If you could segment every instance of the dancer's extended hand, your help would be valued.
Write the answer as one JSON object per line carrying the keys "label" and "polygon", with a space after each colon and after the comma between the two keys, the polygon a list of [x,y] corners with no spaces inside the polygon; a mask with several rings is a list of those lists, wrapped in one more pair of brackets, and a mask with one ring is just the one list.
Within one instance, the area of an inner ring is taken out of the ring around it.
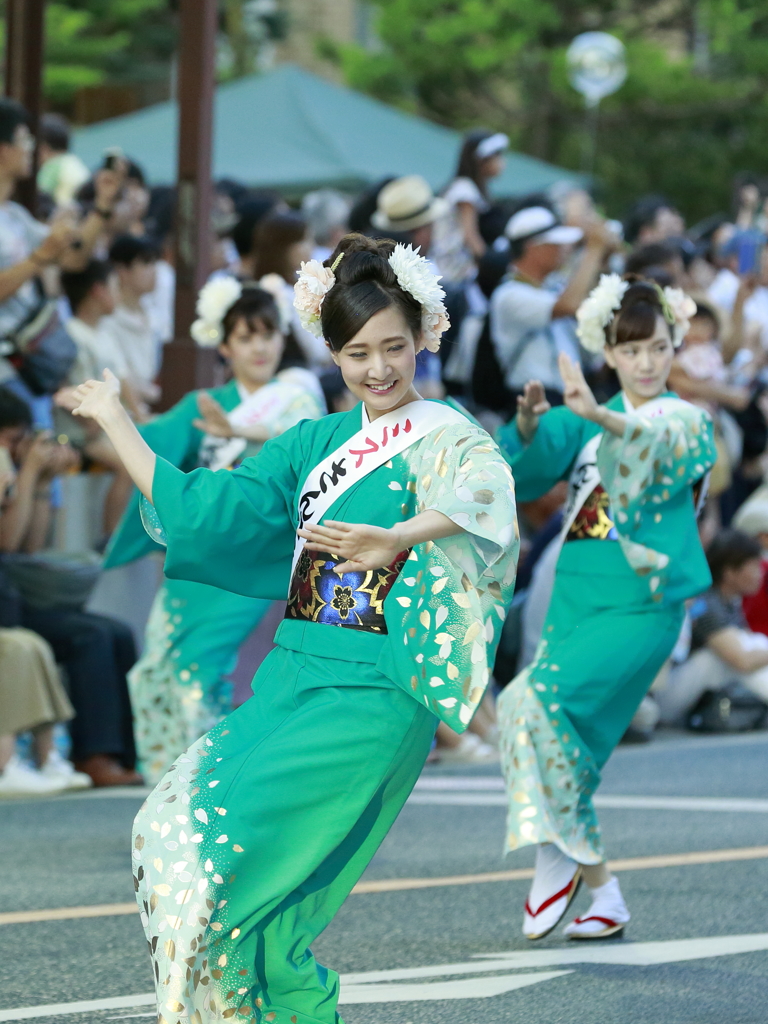
{"label": "dancer's extended hand", "polygon": [[567,407],[579,416],[590,421],[599,422],[601,409],[584,377],[581,367],[570,359],[565,353],[560,353],[558,360],[558,365],[564,384],[564,401]]}
{"label": "dancer's extended hand", "polygon": [[519,434],[526,442],[532,439],[538,427],[539,417],[543,415],[550,410],[551,406],[547,399],[543,385],[538,380],[533,380],[526,383],[523,394],[517,397],[517,412],[516,423]]}
{"label": "dancer's extended hand", "polygon": [[346,560],[336,566],[338,573],[376,569],[388,566],[403,549],[403,544],[395,530],[364,524],[352,524],[329,520],[325,520],[322,524],[308,525],[298,531],[298,535],[306,540],[306,548],[313,551],[327,552]]}
{"label": "dancer's extended hand", "polygon": [[233,438],[233,430],[226,413],[222,406],[206,392],[201,392],[198,397],[197,404],[202,418],[193,420],[193,424],[198,430],[219,438]]}
{"label": "dancer's extended hand", "polygon": [[74,389],[75,394],[78,404],[70,410],[74,415],[93,419],[103,425],[104,420],[122,408],[120,402],[120,383],[118,379],[109,369],[104,369],[104,381],[88,380]]}

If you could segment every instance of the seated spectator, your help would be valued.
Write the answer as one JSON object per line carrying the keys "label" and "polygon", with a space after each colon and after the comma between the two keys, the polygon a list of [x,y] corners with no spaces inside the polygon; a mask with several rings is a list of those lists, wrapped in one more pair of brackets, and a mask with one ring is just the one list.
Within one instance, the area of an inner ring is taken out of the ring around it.
{"label": "seated spectator", "polygon": [[706,551],[714,585],[705,593],[692,601],[689,611],[691,622],[691,654],[684,664],[671,672],[664,685],[654,691],[663,721],[669,724],[683,724],[704,693],[723,689],[730,683],[739,682],[768,705],[768,636],[749,630],[742,607],[743,598],[758,593],[762,580],[761,547],[757,540],[738,530],[721,531]]}
{"label": "seated spectator", "polygon": [[160,392],[155,380],[159,368],[160,348],[147,312],[141,299],[155,290],[158,252],[154,242],[149,239],[126,234],[118,236],[111,245],[109,255],[117,276],[117,301],[114,312],[103,321],[102,328],[115,342],[122,356],[126,369],[126,379],[142,403],[151,404],[159,399]]}
{"label": "seated spectator", "polygon": [[[55,264],[63,269],[78,269],[86,263],[109,218],[122,184],[120,173],[110,170],[99,171],[94,180],[94,205],[89,215],[77,225],[71,217],[61,217],[50,227],[34,219],[26,209],[11,200],[17,184],[31,174],[35,141],[29,130],[29,116],[24,107],[12,99],[2,98],[0,102],[0,338],[12,340],[19,330],[41,312],[47,301],[41,279],[44,268]],[[6,358],[0,358],[0,381],[11,387],[34,407],[37,421],[50,423],[50,394],[35,394]]]}
{"label": "seated spectator", "polygon": [[[126,675],[136,659],[133,635],[127,626],[111,618],[71,608],[37,608],[20,599],[20,625],[42,636],[51,646],[57,661],[66,668],[69,696],[76,715],[69,726],[75,767],[90,776],[96,786],[141,784],[143,780],[134,768],[136,758]],[[9,390],[0,387],[0,447],[6,448],[17,471],[15,487],[6,502],[0,522],[0,548],[7,563],[14,552],[36,553],[45,547],[50,530],[51,514],[50,489],[54,476],[71,468],[73,453],[68,446],[56,444],[45,434],[31,435],[31,416],[28,406]]]}
{"label": "seated spectator", "polygon": [[70,126],[64,117],[55,113],[47,113],[41,118],[40,127],[39,158],[40,164],[37,179],[37,183],[39,190],[51,196],[58,207],[67,206],[72,203],[77,192],[91,177],[90,171],[79,157],[69,151],[70,141]]}
{"label": "seated spectator", "polygon": [[[83,271],[62,273],[61,284],[74,315],[66,322],[66,329],[75,342],[78,354],[66,384],[71,388],[91,379],[102,379],[103,371],[108,368],[121,380],[123,401],[137,419],[141,419],[141,404],[127,379],[128,369],[119,347],[105,325],[105,318],[115,311],[114,283],[111,266],[106,261],[91,260]],[[73,446],[90,460],[107,468],[115,475],[105,498],[103,530],[106,538],[114,531],[124,510],[133,484],[107,437],[95,424],[74,417],[65,409],[61,391],[57,396],[54,419],[57,436],[66,435]]]}
{"label": "seated spectator", "polygon": [[733,526],[757,541],[761,548],[762,570],[762,577],[760,586],[754,594],[748,594],[743,598],[742,606],[747,623],[751,630],[768,636],[768,495],[765,488],[761,488],[756,494],[743,504],[734,517]]}
{"label": "seated spectator", "polygon": [[524,208],[510,218],[504,233],[511,242],[509,274],[492,295],[490,306],[490,331],[494,350],[508,390],[513,394],[521,393],[526,382],[533,379],[543,383],[551,404],[562,404],[562,383],[557,364],[559,354],[563,352],[576,362],[580,361],[579,347],[572,325],[566,318],[572,318],[593,285],[605,258],[618,242],[601,221],[595,221],[587,228],[585,250],[563,289],[547,280],[564,265],[571,247],[585,236],[580,228],[561,225],[552,211],[543,206]]}
{"label": "seated spectator", "polygon": [[[43,639],[31,631],[16,627],[20,609],[18,596],[0,568],[0,797],[48,793],[73,788],[85,788],[91,785],[90,777],[78,772],[55,749],[53,741],[54,724],[72,719],[74,712],[61,682],[50,647]],[[0,457],[0,516],[15,474],[6,449],[1,449]],[[35,768],[20,758],[16,748],[17,735],[31,731]]]}
{"label": "seated spectator", "polygon": [[238,202],[236,209],[238,219],[232,230],[232,239],[239,258],[238,276],[246,280],[255,280],[256,243],[256,234],[259,224],[267,215],[276,210],[286,210],[286,205],[279,195],[270,191],[259,191]]}

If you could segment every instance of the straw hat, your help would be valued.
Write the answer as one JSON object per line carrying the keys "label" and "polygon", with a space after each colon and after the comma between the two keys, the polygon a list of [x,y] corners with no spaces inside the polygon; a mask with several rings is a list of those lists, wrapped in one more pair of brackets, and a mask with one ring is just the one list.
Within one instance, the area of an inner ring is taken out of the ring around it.
{"label": "straw hat", "polygon": [[380,192],[377,201],[377,209],[371,218],[371,222],[377,229],[397,231],[409,231],[432,223],[448,211],[448,204],[443,198],[435,197],[429,183],[420,175],[411,175],[392,180]]}

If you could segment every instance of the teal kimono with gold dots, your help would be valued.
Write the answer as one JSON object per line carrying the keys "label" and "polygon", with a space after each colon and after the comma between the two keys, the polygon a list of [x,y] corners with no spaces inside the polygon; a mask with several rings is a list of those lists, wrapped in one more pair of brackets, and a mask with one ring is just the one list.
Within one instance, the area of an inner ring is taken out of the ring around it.
{"label": "teal kimono with gold dots", "polygon": [[309,944],[329,922],[365,868],[412,789],[430,749],[438,716],[463,731],[482,698],[514,585],[517,550],[514,492],[510,469],[490,436],[464,417],[441,425],[441,402],[434,404],[435,427],[340,494],[323,518],[389,527],[426,509],[438,510],[462,527],[462,533],[401,552],[392,564],[370,572],[338,574],[332,553],[305,552],[291,572],[302,485],[310,472],[361,430],[361,408],[297,425],[232,472],[199,469],[186,475],[158,458],[145,520],[150,533],[167,544],[165,573],[253,598],[291,597],[272,650],[253,679],[253,697],[180,756],[139,813],[134,832],[134,878],[157,981],[159,1020],[170,1024],[238,1019],[281,1024],[337,1024],[338,977],[313,959]]}
{"label": "teal kimono with gold dots", "polygon": [[543,415],[531,443],[523,443],[514,421],[499,430],[497,439],[513,470],[519,501],[534,500],[561,480],[569,480],[569,494],[553,592],[542,638],[534,660],[504,689],[499,702],[502,761],[509,797],[507,849],[551,841],[580,863],[598,863],[605,858],[591,796],[599,784],[601,768],[625,732],[639,704],[675,645],[683,619],[685,599],[707,588],[711,580],[696,525],[696,498],[716,457],[711,420],[704,411],[668,393],[634,411],[620,393],[606,405],[629,417],[624,436],[614,436],[561,406]]}

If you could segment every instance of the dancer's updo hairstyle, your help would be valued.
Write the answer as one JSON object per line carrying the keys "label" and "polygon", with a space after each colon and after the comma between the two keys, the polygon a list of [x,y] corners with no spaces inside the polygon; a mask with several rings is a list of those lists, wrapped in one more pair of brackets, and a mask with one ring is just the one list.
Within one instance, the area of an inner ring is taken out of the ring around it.
{"label": "dancer's updo hairstyle", "polygon": [[669,310],[665,305],[660,288],[654,283],[632,275],[625,277],[630,283],[621,301],[621,305],[605,329],[607,344],[612,347],[619,344],[647,339],[655,332],[657,316],[661,316],[667,324],[671,335],[672,330],[668,320]]}
{"label": "dancer's updo hairstyle", "polygon": [[361,329],[373,315],[391,306],[397,307],[416,339],[421,332],[422,309],[419,302],[399,286],[396,276],[388,261],[395,247],[395,242],[388,239],[372,239],[360,234],[352,233],[342,238],[334,252],[325,262],[326,267],[337,267],[334,271],[336,282],[324,298],[321,313],[322,334],[333,351],[339,352]]}

